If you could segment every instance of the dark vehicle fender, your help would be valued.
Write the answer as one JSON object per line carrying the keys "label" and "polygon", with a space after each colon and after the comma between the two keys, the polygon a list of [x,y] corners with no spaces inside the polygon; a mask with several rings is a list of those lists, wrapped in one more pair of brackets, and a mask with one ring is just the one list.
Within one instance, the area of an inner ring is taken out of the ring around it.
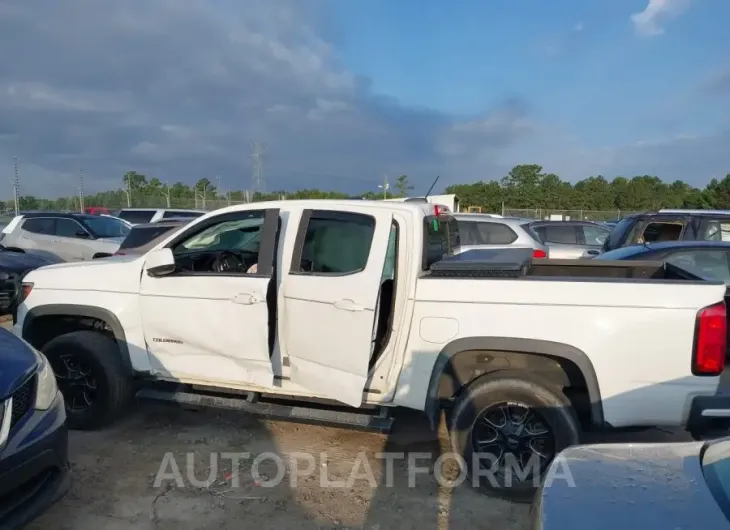
{"label": "dark vehicle fender", "polygon": [[[442,349],[437,358],[431,373],[425,406],[425,411],[433,430],[437,428],[442,401],[452,398],[465,386],[480,376],[501,370],[523,370],[533,376],[560,383],[568,387],[573,379],[584,381],[590,403],[590,422],[596,426],[604,426],[600,390],[595,370],[588,356],[582,351],[572,346],[557,342],[530,339],[503,337],[466,337],[451,342]],[[569,373],[577,369],[578,373]]]}
{"label": "dark vehicle fender", "polygon": [[22,335],[25,340],[32,343],[31,336],[35,320],[41,317],[52,316],[60,316],[92,318],[104,321],[110,328],[118,345],[122,363],[125,370],[130,376],[134,374],[124,329],[119,320],[111,311],[99,307],[69,304],[51,304],[34,307],[27,312],[23,324]]}

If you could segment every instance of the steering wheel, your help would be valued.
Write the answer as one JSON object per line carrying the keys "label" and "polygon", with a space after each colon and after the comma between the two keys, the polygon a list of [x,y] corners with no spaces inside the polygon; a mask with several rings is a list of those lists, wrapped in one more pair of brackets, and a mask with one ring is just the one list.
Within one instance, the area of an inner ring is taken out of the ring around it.
{"label": "steering wheel", "polygon": [[213,264],[213,269],[217,272],[225,273],[226,272],[237,272],[244,268],[244,265],[240,258],[234,253],[230,251],[223,251],[218,255]]}

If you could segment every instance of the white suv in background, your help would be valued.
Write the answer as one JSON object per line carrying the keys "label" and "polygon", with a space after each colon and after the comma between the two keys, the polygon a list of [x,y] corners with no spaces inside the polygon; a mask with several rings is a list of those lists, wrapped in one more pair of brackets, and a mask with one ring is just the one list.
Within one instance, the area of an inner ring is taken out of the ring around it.
{"label": "white suv in background", "polygon": [[190,219],[199,217],[208,212],[203,210],[183,209],[171,209],[163,208],[159,209],[153,208],[124,208],[115,213],[115,217],[122,219],[132,225],[157,222],[161,220],[174,219]]}

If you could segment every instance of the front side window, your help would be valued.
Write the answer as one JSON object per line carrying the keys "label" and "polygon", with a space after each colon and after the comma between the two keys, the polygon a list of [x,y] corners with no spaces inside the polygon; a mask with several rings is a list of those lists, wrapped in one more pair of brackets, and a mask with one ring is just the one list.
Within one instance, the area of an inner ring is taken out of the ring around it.
{"label": "front side window", "polygon": [[130,231],[130,227],[126,224],[118,219],[111,217],[94,216],[86,218],[83,221],[86,226],[96,237],[103,238],[113,238],[126,237]]}
{"label": "front side window", "polygon": [[730,219],[716,220],[711,219],[707,220],[703,219],[700,224],[699,235],[698,239],[705,241],[730,241]]}
{"label": "front side window", "polygon": [[313,210],[306,229],[300,260],[292,270],[301,273],[332,274],[350,274],[364,270],[367,264],[375,229],[375,219],[368,215],[346,212],[334,212]]}
{"label": "front side window", "polygon": [[80,233],[87,233],[79,223],[72,219],[58,218],[55,224],[55,235],[59,237],[70,238],[81,238]]}
{"label": "front side window", "polygon": [[489,245],[505,245],[513,243],[519,236],[507,226],[503,224],[488,222],[477,222],[477,229],[480,235],[482,244]]}
{"label": "front side window", "polygon": [[586,245],[598,246],[602,246],[605,242],[610,232],[610,230],[597,226],[585,225],[581,227],[583,232],[584,240]]}
{"label": "front side window", "polygon": [[556,225],[547,225],[539,226],[534,229],[538,234],[542,242],[546,243],[561,244],[570,244],[574,245],[579,244],[578,236],[578,227],[571,225]]}
{"label": "front side window", "polygon": [[225,220],[209,225],[180,242],[175,244],[172,250],[178,268],[187,272],[242,273],[257,273],[260,248],[265,218],[265,210],[242,212],[233,218],[227,216]]}
{"label": "front side window", "polygon": [[665,261],[699,276],[705,278],[709,278],[718,280],[730,285],[730,265],[728,261],[728,253],[722,250],[704,250],[699,249],[693,250],[675,252],[666,257]]}

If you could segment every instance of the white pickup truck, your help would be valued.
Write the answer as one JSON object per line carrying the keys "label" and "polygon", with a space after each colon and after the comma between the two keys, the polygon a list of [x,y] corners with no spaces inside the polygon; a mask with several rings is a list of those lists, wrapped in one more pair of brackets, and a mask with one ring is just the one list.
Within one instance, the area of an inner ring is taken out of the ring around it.
{"label": "white pickup truck", "polygon": [[[47,266],[27,274],[14,332],[44,353],[53,366],[66,400],[70,427],[89,429],[109,424],[135,395],[197,406],[219,406],[290,419],[388,431],[393,421],[388,412],[395,406],[423,411],[436,427],[444,410],[454,449],[472,462],[485,457],[496,472],[510,454],[518,462],[538,461],[541,471],[562,448],[580,442],[583,432],[594,429],[657,425],[682,426],[699,436],[712,425],[730,422],[730,398],[716,394],[724,365],[726,337],[725,287],[661,263],[564,260],[523,260],[511,251],[492,251],[471,262],[468,254],[450,255],[459,238],[455,221],[429,204],[326,200],[256,203],[217,210],[191,222],[144,255]],[[514,499],[528,499],[534,484],[527,475],[516,482],[483,481],[488,491]]]}

